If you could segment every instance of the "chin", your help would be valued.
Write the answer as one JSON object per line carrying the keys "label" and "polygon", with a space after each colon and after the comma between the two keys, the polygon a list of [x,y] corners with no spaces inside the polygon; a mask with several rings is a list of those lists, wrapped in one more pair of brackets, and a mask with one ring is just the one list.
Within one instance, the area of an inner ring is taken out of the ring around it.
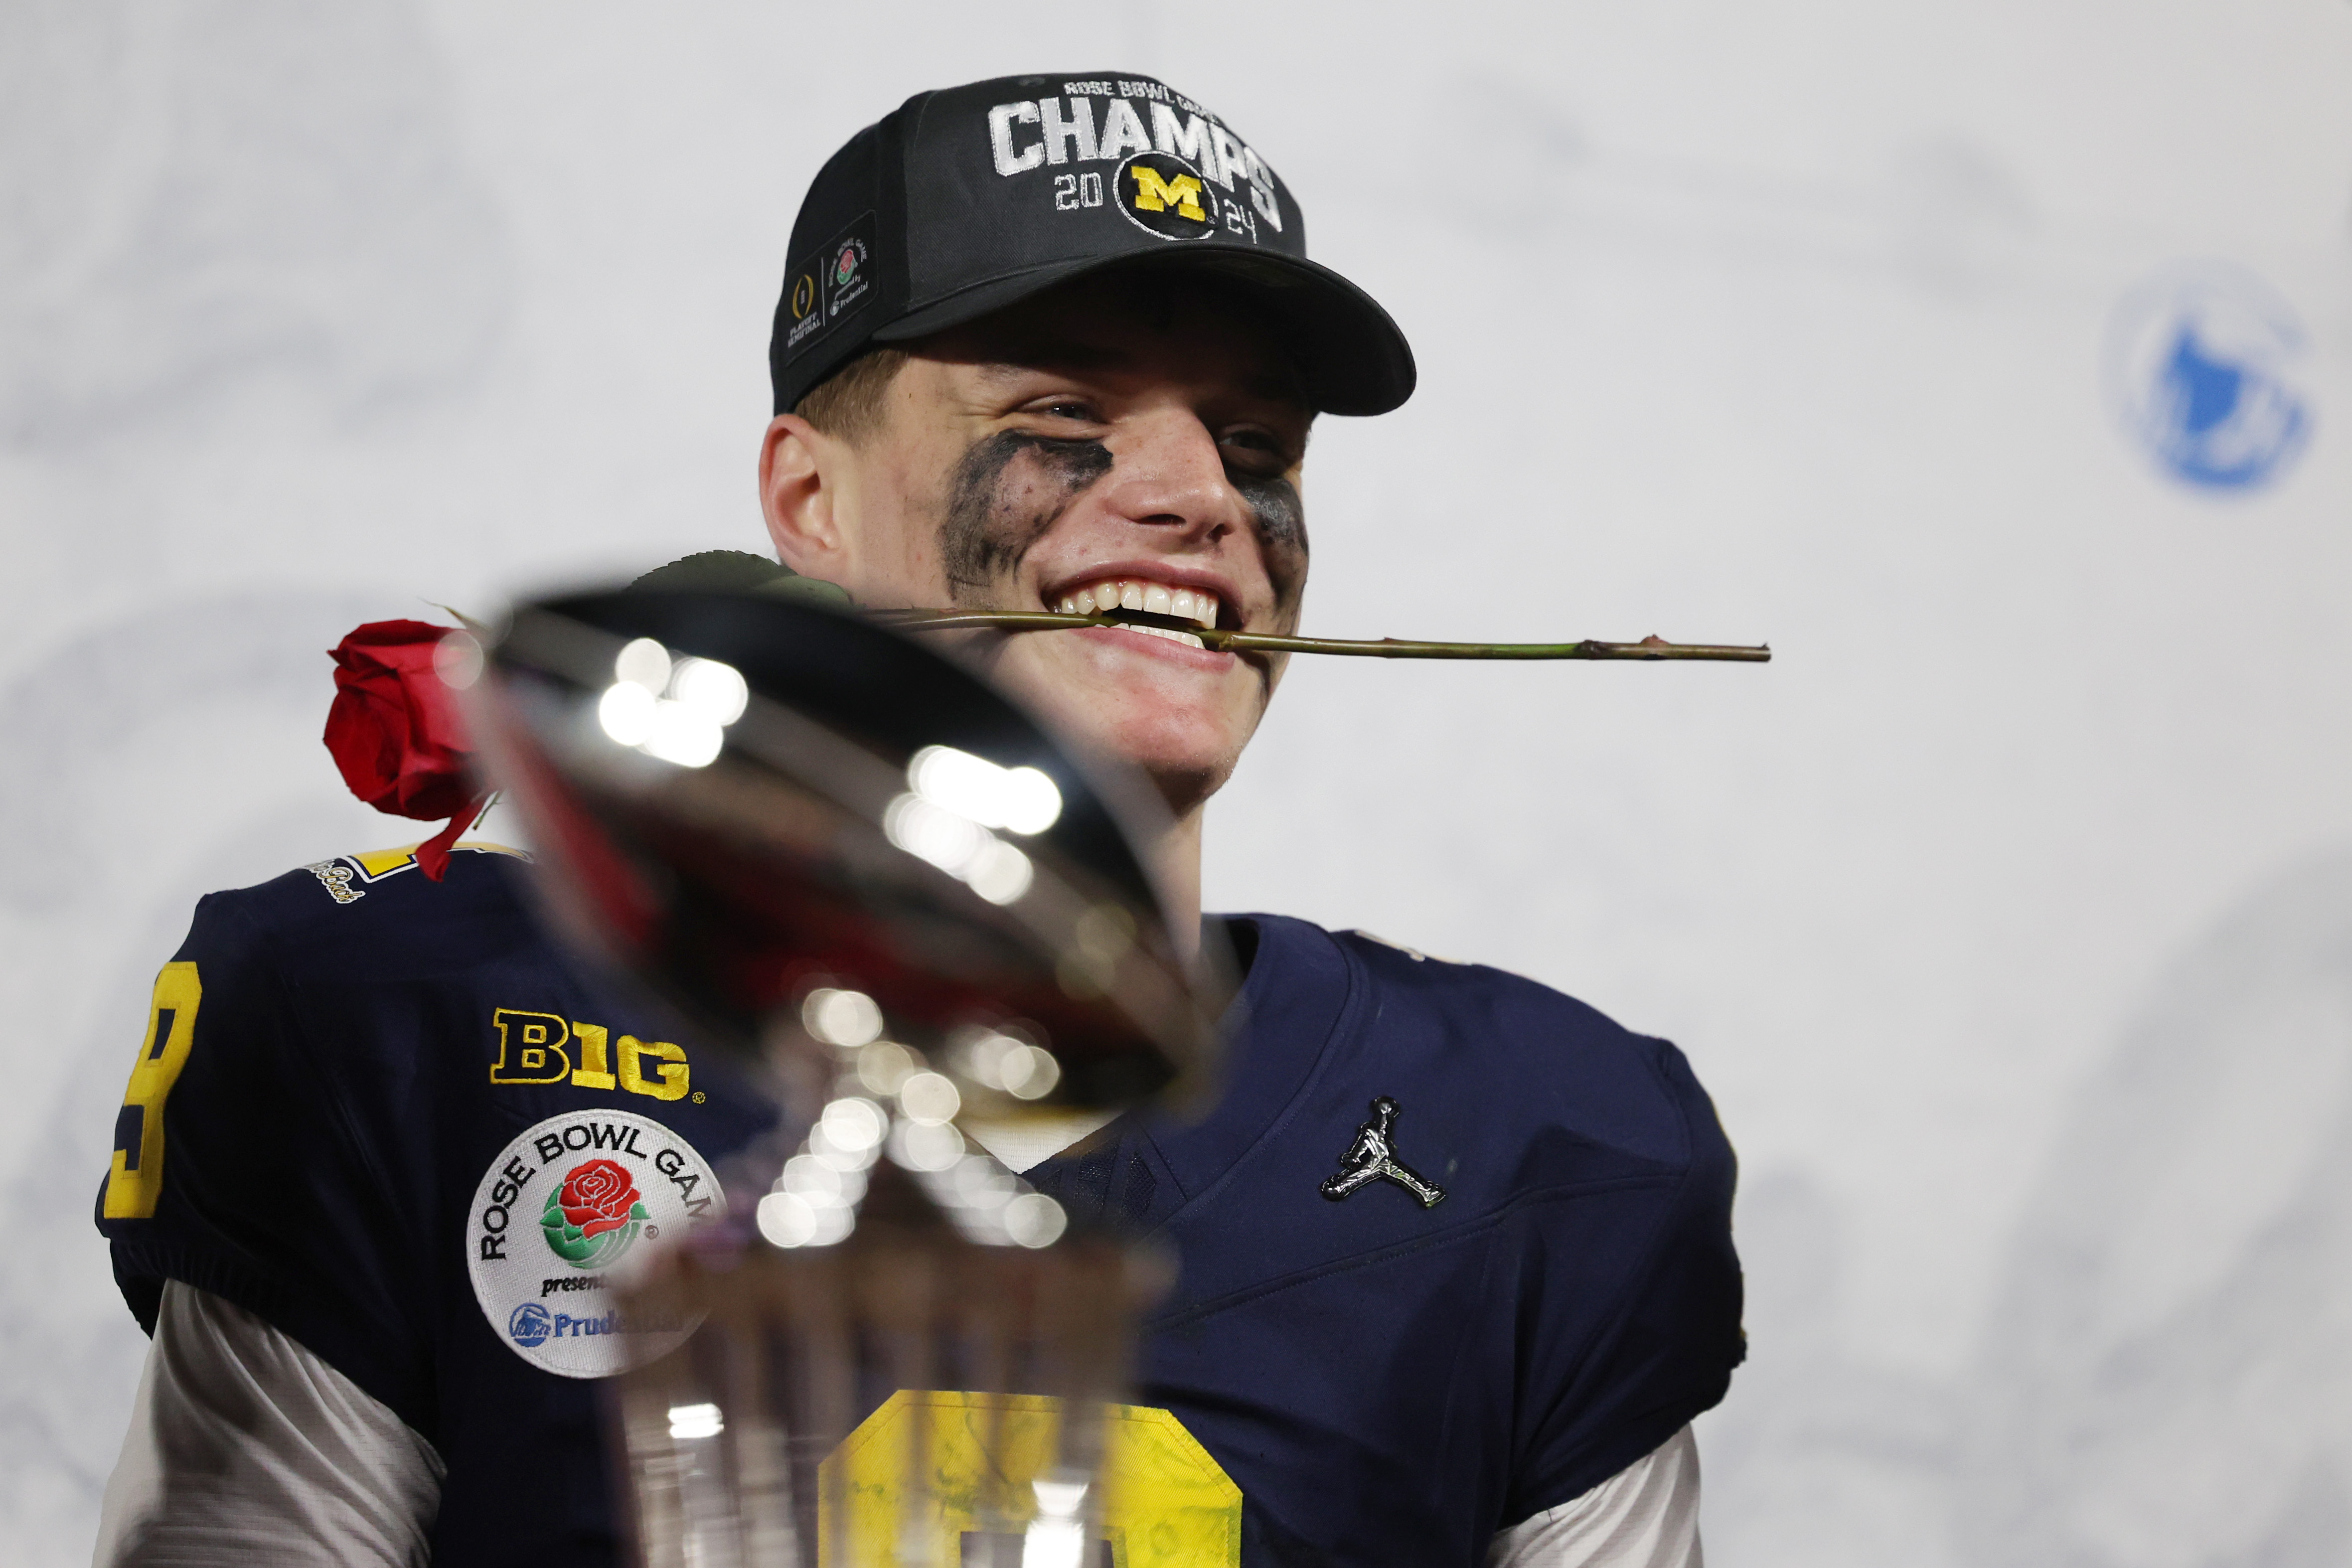
{"label": "chin", "polygon": [[1171,809],[1181,816],[1202,804],[1230,775],[1255,722],[1237,715],[1229,693],[1187,691],[1190,681],[1139,680],[1131,668],[1100,669],[1090,658],[1034,666],[1024,660],[1006,659],[992,671],[998,679],[1072,740],[1096,753],[1119,759],[1149,773]]}
{"label": "chin", "polygon": [[1188,725],[1157,718],[1106,722],[1099,714],[1064,710],[1054,715],[1065,731],[1097,753],[1118,759],[1148,774],[1171,810],[1181,816],[1204,803],[1231,775],[1242,744],[1221,725]]}
{"label": "chin", "polygon": [[1134,759],[1150,777],[1171,813],[1180,818],[1200,808],[1223,785],[1232,773],[1235,758],[1222,755],[1213,759],[1187,755],[1150,759]]}

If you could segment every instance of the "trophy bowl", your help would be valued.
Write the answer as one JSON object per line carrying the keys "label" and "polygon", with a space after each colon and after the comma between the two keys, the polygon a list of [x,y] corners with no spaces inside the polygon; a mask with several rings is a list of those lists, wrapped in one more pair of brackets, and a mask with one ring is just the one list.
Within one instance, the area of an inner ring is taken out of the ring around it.
{"label": "trophy bowl", "polygon": [[648,1256],[623,1282],[619,1320],[667,1325],[653,1353],[614,1380],[613,1405],[635,1549],[648,1565],[1025,1564],[1151,1562],[1137,1500],[1118,1487],[1120,1445],[1148,1440],[1124,1404],[1133,1324],[1161,1268],[1115,1236],[1087,1231],[1016,1173],[1142,1102],[1200,1105],[1212,1081],[1224,955],[1172,929],[1139,845],[1166,827],[1163,809],[1145,780],[1073,752],[985,680],[928,647],[846,611],[765,594],[633,590],[521,605],[488,643],[466,710],[489,774],[530,830],[542,918],[604,975],[668,1005],[775,1113],[774,1131],[727,1164],[728,1215]]}

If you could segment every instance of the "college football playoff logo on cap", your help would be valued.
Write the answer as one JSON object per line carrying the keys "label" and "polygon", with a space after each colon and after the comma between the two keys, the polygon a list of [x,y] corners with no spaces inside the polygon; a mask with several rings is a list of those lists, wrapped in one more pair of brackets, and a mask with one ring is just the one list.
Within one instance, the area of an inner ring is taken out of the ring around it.
{"label": "college football playoff logo on cap", "polygon": [[1207,238],[1216,232],[1213,200],[1200,172],[1184,159],[1168,153],[1139,153],[1128,158],[1115,174],[1116,205],[1135,225],[1163,239]]}
{"label": "college football playoff logo on cap", "polygon": [[494,1158],[477,1191],[465,1237],[467,1268],[480,1305],[492,1329],[524,1360],[558,1375],[584,1378],[609,1375],[667,1352],[694,1331],[700,1316],[656,1321],[620,1310],[610,1271],[646,1241],[681,1236],[724,1215],[724,1193],[707,1162],[677,1132],[645,1116],[605,1110],[581,1110],[551,1118],[525,1130]]}

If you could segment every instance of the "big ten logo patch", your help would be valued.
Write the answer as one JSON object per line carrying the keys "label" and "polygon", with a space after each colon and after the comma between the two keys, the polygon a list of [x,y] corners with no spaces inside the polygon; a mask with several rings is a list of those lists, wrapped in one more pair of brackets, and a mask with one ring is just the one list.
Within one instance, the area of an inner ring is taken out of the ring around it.
{"label": "big ten logo patch", "polygon": [[633,1093],[661,1101],[684,1099],[690,1091],[690,1065],[684,1048],[672,1042],[647,1042],[624,1033],[614,1043],[607,1027],[545,1012],[501,1007],[494,1010],[491,1022],[497,1037],[497,1055],[488,1070],[491,1083],[504,1085],[545,1085],[569,1080],[576,1088]]}
{"label": "big ten logo patch", "polygon": [[[1041,1542],[1041,1479],[1049,1479],[1062,1447],[1062,1403],[1044,1396],[901,1390],[860,1425],[821,1468],[822,1494],[846,1498],[847,1552],[841,1556],[830,1511],[821,1521],[820,1561],[886,1562],[915,1533],[934,1563],[1016,1562],[1049,1544],[1064,1548],[1051,1560],[1072,1563],[1115,1563],[1121,1568],[1226,1568],[1240,1563],[1243,1492],[1169,1410],[1115,1405],[1108,1408],[1100,1497],[1077,1511],[1093,1521],[1086,1543]],[[910,1499],[909,1477],[921,1477],[920,1492]]]}

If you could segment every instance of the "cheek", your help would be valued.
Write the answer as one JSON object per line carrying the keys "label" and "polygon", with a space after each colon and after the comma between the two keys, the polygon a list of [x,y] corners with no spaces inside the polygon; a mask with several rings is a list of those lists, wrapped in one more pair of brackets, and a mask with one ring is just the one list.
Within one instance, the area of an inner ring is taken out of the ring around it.
{"label": "cheek", "polygon": [[936,520],[944,502],[937,474],[921,475],[911,461],[903,460],[866,471],[840,520],[844,532],[854,542],[855,580],[843,584],[861,604],[882,605],[939,603],[940,596]]}
{"label": "cheek", "polygon": [[1112,458],[1100,444],[1046,441],[1026,432],[1005,431],[973,445],[955,466],[938,531],[940,553],[952,589],[980,590],[1016,570],[1031,547],[1049,530],[1075,498],[1110,470]]}
{"label": "cheek", "polygon": [[1294,618],[1304,594],[1309,551],[1302,501],[1295,484],[1286,477],[1240,481],[1236,486],[1250,507],[1265,567],[1275,594],[1277,610]]}
{"label": "cheek", "polygon": [[1295,632],[1301,617],[1307,571],[1307,558],[1302,554],[1293,558],[1279,562],[1269,560],[1267,569],[1274,591],[1279,618],[1288,631]]}
{"label": "cheek", "polygon": [[[1264,683],[1265,697],[1268,701],[1286,672],[1291,657],[1288,653],[1268,655],[1267,659],[1267,671]],[[1260,709],[1262,714],[1265,703],[1261,702]]]}

